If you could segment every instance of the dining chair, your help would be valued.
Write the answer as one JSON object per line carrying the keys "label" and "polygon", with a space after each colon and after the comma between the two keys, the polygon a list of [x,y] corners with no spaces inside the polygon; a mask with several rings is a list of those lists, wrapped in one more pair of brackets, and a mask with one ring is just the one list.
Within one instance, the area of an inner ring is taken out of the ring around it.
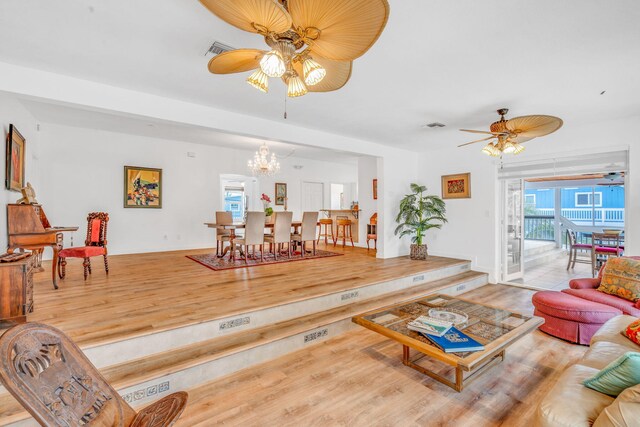
{"label": "dining chair", "polygon": [[[230,242],[230,238],[231,232],[221,227],[216,227],[216,255],[220,257],[223,253],[224,246],[224,242]],[[216,224],[221,225],[229,225],[233,223],[232,212],[228,211],[216,211],[215,216]]]}
{"label": "dining chair", "polygon": [[303,213],[301,230],[299,234],[295,233],[291,234],[291,241],[300,243],[301,249],[301,257],[304,257],[306,252],[306,242],[312,241],[313,255],[316,256],[316,234],[319,212],[305,212]]}
{"label": "dining chair", "polygon": [[592,264],[592,260],[583,258],[581,259],[577,256],[579,251],[592,251],[592,245],[584,243],[577,243],[577,237],[575,231],[571,229],[567,229],[566,233],[569,255],[569,259],[567,267],[567,271],[571,268],[575,268],[575,264],[578,263]]}
{"label": "dining chair", "polygon": [[273,234],[269,236],[264,236],[264,241],[275,247],[274,254],[274,258],[278,260],[278,254],[285,243],[287,244],[287,257],[291,258],[291,236],[292,216],[292,212],[288,211],[275,213],[274,226]]}
{"label": "dining chair", "polygon": [[621,247],[621,238],[619,233],[614,234],[596,233],[592,233],[592,258],[591,262],[592,266],[592,275],[594,278],[600,267],[608,258],[622,256],[624,250]]}
{"label": "dining chair", "polygon": [[65,248],[58,253],[58,273],[60,278],[64,279],[66,275],[67,258],[83,258],[84,280],[88,279],[88,275],[92,273],[90,258],[102,255],[106,274],[108,274],[109,270],[107,252],[107,226],[109,219],[108,213],[102,212],[93,212],[88,214],[87,219],[87,232],[85,242],[85,246]]}
{"label": "dining chair", "polygon": [[48,325],[36,323],[25,323],[10,328],[0,338],[0,381],[11,394],[33,417],[41,426],[75,426],[168,427],[173,425],[185,408],[188,398],[187,392],[177,392],[166,396],[138,411],[134,410],[106,380],[75,343],[61,331]]}
{"label": "dining chair", "polygon": [[253,255],[255,259],[255,246],[259,246],[260,252],[260,257],[261,261],[264,261],[264,248],[265,238],[264,234],[265,220],[265,214],[261,211],[255,212],[248,212],[246,220],[244,237],[234,239],[231,243],[233,252],[235,252],[235,246],[238,245],[244,249],[244,262],[248,264],[249,247],[253,246]]}

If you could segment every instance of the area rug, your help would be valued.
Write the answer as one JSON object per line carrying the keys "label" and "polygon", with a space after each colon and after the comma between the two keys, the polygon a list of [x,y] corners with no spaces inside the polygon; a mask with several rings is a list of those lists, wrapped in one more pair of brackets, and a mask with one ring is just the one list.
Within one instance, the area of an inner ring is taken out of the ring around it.
{"label": "area rug", "polygon": [[196,255],[187,255],[187,258],[191,259],[213,270],[225,270],[229,269],[242,268],[283,263],[298,261],[318,259],[344,255],[345,254],[320,250],[316,250],[316,255],[306,254],[304,258],[300,257],[300,252],[296,252],[289,260],[285,255],[279,255],[277,261],[272,253],[265,253],[263,262],[260,258],[260,252],[256,250],[256,256],[254,259],[252,254],[249,258],[246,264],[244,259],[237,253],[235,261],[230,260],[228,253],[222,258],[218,258],[215,253]]}

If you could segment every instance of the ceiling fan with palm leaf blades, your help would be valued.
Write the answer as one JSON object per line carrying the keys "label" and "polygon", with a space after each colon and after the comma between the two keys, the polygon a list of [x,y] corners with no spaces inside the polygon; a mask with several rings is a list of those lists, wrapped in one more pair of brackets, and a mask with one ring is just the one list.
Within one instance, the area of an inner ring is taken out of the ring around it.
{"label": "ceiling fan with palm leaf blades", "polygon": [[535,138],[547,135],[556,131],[563,125],[563,121],[557,117],[546,115],[531,115],[518,117],[506,120],[504,116],[510,111],[506,108],[503,108],[496,111],[502,118],[490,125],[490,131],[459,129],[462,131],[490,135],[484,138],[459,145],[461,147],[480,142],[489,141],[486,146],[482,149],[482,152],[493,157],[499,157],[505,154],[519,154],[526,148],[521,144]]}
{"label": "ceiling fan with palm leaf blades", "polygon": [[258,34],[264,37],[269,50],[253,49],[237,49],[222,53],[211,59],[208,66],[210,72],[216,74],[240,73],[255,70],[247,79],[247,83],[266,93],[269,87],[269,77],[281,78],[287,86],[287,96],[292,97],[301,96],[309,92],[325,92],[341,89],[351,77],[352,61],[361,56],[375,43],[385,27],[389,13],[388,0],[199,0],[207,9],[226,22],[242,30]]}

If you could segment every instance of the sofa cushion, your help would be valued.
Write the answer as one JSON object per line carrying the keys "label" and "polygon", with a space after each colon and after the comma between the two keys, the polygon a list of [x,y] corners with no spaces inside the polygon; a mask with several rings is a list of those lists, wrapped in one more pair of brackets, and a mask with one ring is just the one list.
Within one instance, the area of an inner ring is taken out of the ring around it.
{"label": "sofa cushion", "polygon": [[635,259],[624,257],[617,257],[608,260],[605,266],[600,285],[598,288],[599,291],[618,296],[625,299],[635,302],[640,299],[640,261]]}
{"label": "sofa cushion", "polygon": [[620,333],[629,324],[635,320],[639,320],[637,318],[629,315],[620,315],[622,316],[617,316],[608,321],[603,325],[600,328],[592,337],[590,344],[593,345],[597,342],[604,341],[617,343],[623,346],[631,347],[629,351],[633,348],[633,343]]}
{"label": "sofa cushion", "polygon": [[[589,299],[578,298],[561,292],[551,291],[540,291],[532,296],[532,302],[536,309],[543,313],[559,318],[584,323],[603,324],[614,316],[622,313],[622,311],[613,307],[588,300]],[[595,292],[593,289],[587,289]]]}
{"label": "sofa cushion", "polygon": [[609,294],[601,292],[596,289],[564,289],[562,292],[582,299],[591,301],[613,307],[621,311],[622,313],[640,317],[640,310],[636,307],[634,302]]}
{"label": "sofa cushion", "polygon": [[579,278],[577,279],[573,279],[569,281],[570,288],[575,289],[594,289],[599,287],[601,279],[599,278]]}
{"label": "sofa cushion", "polygon": [[613,402],[613,403],[604,409],[598,417],[592,427],[612,427],[631,426],[638,423],[640,416],[640,385],[625,389]]}
{"label": "sofa cushion", "polygon": [[624,345],[619,343],[604,341],[600,341],[591,345],[590,348],[579,362],[582,365],[591,367],[595,369],[601,370],[627,352],[632,351],[636,351],[640,352],[640,346],[636,345],[629,341],[628,344]]}
{"label": "sofa cushion", "polygon": [[576,427],[580,426],[589,427],[598,417],[603,410],[614,402],[614,398],[586,387],[581,382],[597,373],[597,369],[577,364],[570,367],[563,372],[538,406],[537,418],[538,424],[542,427]]}
{"label": "sofa cushion", "polygon": [[592,377],[586,379],[583,383],[585,386],[600,392],[613,396],[617,396],[627,388],[640,384],[640,353],[636,352],[626,352]]}
{"label": "sofa cushion", "polygon": [[640,345],[640,319],[630,323],[622,332],[626,337],[634,343]]}

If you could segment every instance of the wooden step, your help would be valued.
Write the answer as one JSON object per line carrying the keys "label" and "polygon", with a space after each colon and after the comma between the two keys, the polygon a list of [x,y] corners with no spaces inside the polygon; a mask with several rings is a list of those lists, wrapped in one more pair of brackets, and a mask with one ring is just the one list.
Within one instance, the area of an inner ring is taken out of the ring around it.
{"label": "wooden step", "polygon": [[[253,329],[211,339],[142,358],[114,365],[101,369],[103,376],[119,391],[192,368],[220,359],[306,332],[349,319],[355,315],[401,302],[418,298],[447,289],[451,293],[466,292],[465,283],[486,284],[487,274],[469,271],[454,276],[379,296],[351,304]],[[28,418],[29,414],[8,394],[0,395],[0,427]],[[200,383],[209,381],[215,378],[200,378]],[[216,378],[231,373],[222,371]],[[189,388],[198,385],[194,383]]]}

